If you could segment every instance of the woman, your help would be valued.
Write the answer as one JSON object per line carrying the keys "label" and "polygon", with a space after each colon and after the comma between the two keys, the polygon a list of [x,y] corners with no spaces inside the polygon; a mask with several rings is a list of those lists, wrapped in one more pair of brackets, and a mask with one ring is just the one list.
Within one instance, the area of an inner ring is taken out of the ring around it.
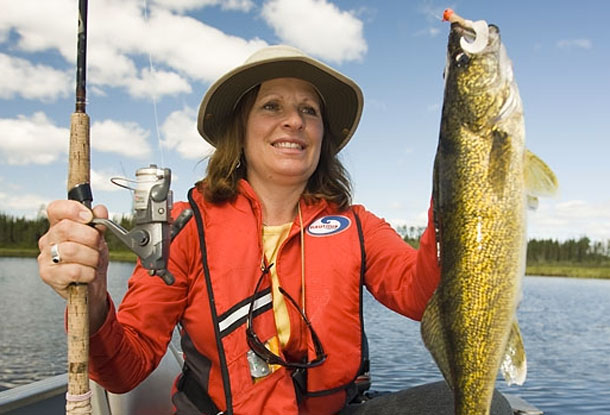
{"label": "woman", "polygon": [[[159,278],[151,279],[143,268],[137,265],[118,313],[106,292],[107,248],[99,231],[87,225],[93,215],[76,202],[56,201],[48,206],[50,229],[40,240],[39,268],[42,279],[65,298],[69,282],[89,282],[91,348],[90,377],[112,392],[127,392],[148,376],[164,354],[175,324],[181,324],[185,367],[175,384],[172,399],[178,414],[205,413],[262,414],[334,414],[344,409],[355,393],[354,379],[364,370],[366,341],[362,323],[362,291],[364,286],[385,305],[418,321],[439,280],[432,224],[423,235],[419,251],[409,247],[387,223],[358,205],[351,205],[350,183],[337,155],[353,135],[361,115],[363,100],[359,87],[344,75],[288,46],[270,46],[255,53],[244,64],[223,76],[206,92],[199,111],[198,131],[216,150],[210,159],[206,178],[189,191],[189,201],[175,204],[174,217],[187,208],[193,209],[194,216],[172,243],[168,268],[176,282],[169,287]],[[99,217],[108,217],[105,207],[97,206],[92,213]],[[61,252],[61,263],[51,262],[52,250]]]}

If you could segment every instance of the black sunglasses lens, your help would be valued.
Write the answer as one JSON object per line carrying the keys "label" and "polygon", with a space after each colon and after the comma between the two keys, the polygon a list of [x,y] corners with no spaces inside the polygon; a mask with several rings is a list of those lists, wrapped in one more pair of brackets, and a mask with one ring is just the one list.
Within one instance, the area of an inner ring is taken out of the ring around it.
{"label": "black sunglasses lens", "polygon": [[252,351],[267,363],[272,364],[285,365],[285,362],[278,356],[274,354],[268,349],[265,346],[258,338],[258,337],[251,329],[247,329],[246,336],[248,345]]}

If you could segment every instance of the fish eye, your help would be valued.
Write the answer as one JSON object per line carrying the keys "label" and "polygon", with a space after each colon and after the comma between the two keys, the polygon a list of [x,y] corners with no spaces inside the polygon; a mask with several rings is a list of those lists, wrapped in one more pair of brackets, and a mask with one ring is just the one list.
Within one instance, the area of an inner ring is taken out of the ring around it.
{"label": "fish eye", "polygon": [[467,66],[470,61],[470,57],[465,53],[462,52],[457,55],[456,54],[455,60],[458,67]]}

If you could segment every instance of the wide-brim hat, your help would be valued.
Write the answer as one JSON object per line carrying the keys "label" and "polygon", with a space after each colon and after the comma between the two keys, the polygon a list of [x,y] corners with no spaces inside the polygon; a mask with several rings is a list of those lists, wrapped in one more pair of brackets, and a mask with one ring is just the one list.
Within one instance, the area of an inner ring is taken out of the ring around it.
{"label": "wide-brim hat", "polygon": [[363,105],[363,94],[358,85],[349,78],[321,62],[308,56],[296,48],[284,45],[276,45],[263,48],[253,54],[240,66],[227,73],[210,86],[201,103],[198,116],[198,131],[205,140],[213,146],[217,144],[238,102],[248,90],[267,80],[284,77],[298,78],[309,82],[316,88],[324,102],[328,127],[333,135],[338,141],[337,151],[344,147],[355,132],[361,116]]}

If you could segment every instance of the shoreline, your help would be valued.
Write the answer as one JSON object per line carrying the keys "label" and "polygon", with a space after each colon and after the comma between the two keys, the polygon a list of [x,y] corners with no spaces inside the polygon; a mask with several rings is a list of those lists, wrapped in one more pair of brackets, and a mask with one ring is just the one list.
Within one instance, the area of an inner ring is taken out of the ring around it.
{"label": "shoreline", "polygon": [[592,264],[586,264],[578,265],[557,263],[559,264],[538,264],[528,265],[526,268],[526,275],[533,276],[543,276],[572,278],[591,279],[610,279],[610,266],[606,265],[601,265],[597,266]]}
{"label": "shoreline", "polygon": [[[527,265],[525,275],[530,276],[545,276],[575,278],[610,279],[610,265],[606,264],[602,265],[587,264],[559,263],[549,263],[547,264],[535,264]],[[36,258],[40,252],[36,249],[8,248],[0,248],[0,257],[23,257]],[[110,251],[110,261],[121,262],[130,262],[135,263],[137,256],[131,252],[127,251]]]}
{"label": "shoreline", "polygon": [[[36,258],[39,254],[39,250],[35,249],[13,248],[6,248],[0,247],[0,257],[27,258]],[[120,251],[112,252],[112,250],[109,254],[109,260],[116,262],[136,262],[137,257],[134,253],[127,251]]]}

